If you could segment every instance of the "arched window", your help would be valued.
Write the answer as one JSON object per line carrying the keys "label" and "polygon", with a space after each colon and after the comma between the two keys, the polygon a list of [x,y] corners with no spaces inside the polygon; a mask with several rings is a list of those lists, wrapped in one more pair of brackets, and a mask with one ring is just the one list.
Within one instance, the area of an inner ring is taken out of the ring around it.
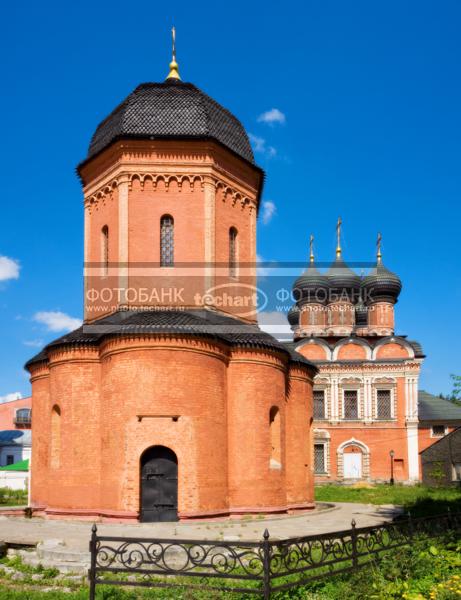
{"label": "arched window", "polygon": [[237,230],[234,226],[229,229],[229,276],[236,278],[238,273],[238,238],[237,240],[238,234]]}
{"label": "arched window", "polygon": [[280,413],[278,407],[274,406],[270,410],[269,418],[270,428],[270,442],[271,446],[270,459],[270,468],[275,469],[281,469],[281,432]]}
{"label": "arched window", "polygon": [[55,405],[52,410],[51,419],[51,436],[50,459],[50,464],[51,468],[57,469],[60,465],[61,447],[61,411],[59,406]]}
{"label": "arched window", "polygon": [[160,267],[174,267],[174,219],[169,215],[165,215],[161,217],[160,226]]}
{"label": "arched window", "polygon": [[102,276],[108,276],[109,262],[109,230],[107,224],[101,228],[101,252]]}

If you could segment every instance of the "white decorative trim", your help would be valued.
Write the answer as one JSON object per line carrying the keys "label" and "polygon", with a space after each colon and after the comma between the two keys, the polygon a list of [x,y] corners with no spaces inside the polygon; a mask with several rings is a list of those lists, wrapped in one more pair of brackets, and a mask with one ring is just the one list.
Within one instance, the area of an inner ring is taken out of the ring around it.
{"label": "white decorative trim", "polygon": [[[432,424],[430,430],[430,436],[431,438],[440,439],[444,437],[449,433],[449,429],[447,425],[436,423],[438,424]],[[435,426],[440,426],[444,427],[444,431],[443,435],[435,435],[433,432],[434,425]]]}
{"label": "white decorative trim", "polygon": [[[395,420],[397,413],[397,402],[396,385],[392,383],[376,383],[373,387],[373,409],[372,416],[373,420],[380,422],[388,420]],[[391,414],[390,419],[378,419],[378,390],[390,390]]]}
{"label": "white decorative trim", "polygon": [[313,466],[314,476],[331,476],[330,444],[330,434],[326,430],[314,429],[314,445],[323,445],[325,472],[315,472],[315,456]]}
{"label": "white decorative trim", "polygon": [[338,479],[344,479],[344,466],[343,455],[346,448],[350,446],[357,446],[362,452],[363,459],[362,468],[362,479],[366,479],[369,480],[371,475],[370,460],[370,451],[368,446],[364,443],[353,437],[346,441],[345,441],[337,447],[337,475]]}
{"label": "white decorative trim", "polygon": [[410,481],[419,481],[419,456],[418,449],[419,451],[418,438],[418,423],[407,423],[407,435],[408,457],[408,475]]}

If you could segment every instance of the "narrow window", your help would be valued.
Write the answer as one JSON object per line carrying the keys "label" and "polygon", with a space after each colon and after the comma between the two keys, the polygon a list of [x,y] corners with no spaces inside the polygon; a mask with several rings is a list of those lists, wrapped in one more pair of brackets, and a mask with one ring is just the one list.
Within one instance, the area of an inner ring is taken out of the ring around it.
{"label": "narrow window", "polygon": [[231,227],[229,231],[229,276],[235,278],[237,277],[237,261],[238,257],[237,245],[238,244],[237,239],[238,233],[236,228]]}
{"label": "narrow window", "polygon": [[174,267],[174,219],[169,215],[165,215],[161,218],[160,225],[160,267]]}
{"label": "narrow window", "polygon": [[344,409],[343,418],[346,420],[358,420],[359,416],[358,409],[358,390],[344,390]]}
{"label": "narrow window", "polygon": [[270,442],[271,446],[270,461],[270,468],[275,468],[273,469],[281,468],[281,436],[280,413],[278,408],[274,406],[270,410],[269,418],[270,422]]}
{"label": "narrow window", "polygon": [[445,425],[434,425],[433,424],[431,433],[432,437],[444,437],[447,433]]}
{"label": "narrow window", "polygon": [[109,267],[109,230],[107,224],[101,229],[101,252],[102,274],[103,276],[107,276]]}
{"label": "narrow window", "polygon": [[7,455],[6,458],[6,462],[7,466],[14,464],[14,455]]}
{"label": "narrow window", "polygon": [[377,389],[376,406],[376,416],[378,420],[388,420],[392,419],[392,399],[391,390],[387,389]]}
{"label": "narrow window", "polygon": [[314,444],[314,474],[325,474],[326,472],[325,448],[325,444]]}
{"label": "narrow window", "polygon": [[319,420],[325,420],[325,390],[314,390],[313,395],[313,413],[314,419]]}
{"label": "narrow window", "polygon": [[61,444],[61,412],[59,407],[55,405],[52,410],[51,421],[51,439],[50,464],[52,468],[59,468],[60,464]]}

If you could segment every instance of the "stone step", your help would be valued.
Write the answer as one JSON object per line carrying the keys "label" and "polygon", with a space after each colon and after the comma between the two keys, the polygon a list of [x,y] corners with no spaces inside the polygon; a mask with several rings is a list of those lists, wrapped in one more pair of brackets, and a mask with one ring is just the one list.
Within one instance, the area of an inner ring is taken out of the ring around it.
{"label": "stone step", "polygon": [[91,556],[89,552],[84,552],[74,551],[63,548],[58,548],[54,550],[50,548],[45,548],[38,544],[37,549],[37,555],[40,559],[53,561],[66,562],[90,563],[90,558]]}
{"label": "stone step", "polygon": [[74,555],[74,560],[62,560],[59,555],[61,553],[57,551],[55,557],[51,551],[50,551],[47,557],[39,556],[38,551],[27,551],[21,550],[18,554],[20,555],[24,563],[33,567],[37,567],[40,565],[45,568],[56,568],[62,573],[68,573],[86,575],[90,564],[89,553],[68,553]]}

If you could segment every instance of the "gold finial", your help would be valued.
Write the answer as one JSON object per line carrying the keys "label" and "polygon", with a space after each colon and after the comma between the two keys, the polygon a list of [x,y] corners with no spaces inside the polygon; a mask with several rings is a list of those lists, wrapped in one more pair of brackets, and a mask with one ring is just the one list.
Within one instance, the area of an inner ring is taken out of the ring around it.
{"label": "gold finial", "polygon": [[310,238],[309,246],[310,248],[310,263],[314,263],[314,237],[311,233]]}
{"label": "gold finial", "polygon": [[340,259],[342,251],[341,248],[341,229],[342,221],[340,217],[339,216],[337,223],[336,229],[337,233],[337,242],[336,253],[336,257]]}
{"label": "gold finial", "polygon": [[172,60],[169,65],[170,70],[167,79],[175,79],[180,80],[179,69],[178,63],[176,61],[176,57],[175,32],[175,28],[173,25],[172,30]]}
{"label": "gold finial", "polygon": [[382,260],[381,245],[382,237],[381,233],[378,233],[377,240],[377,244],[376,242],[377,248],[377,263],[380,264]]}

